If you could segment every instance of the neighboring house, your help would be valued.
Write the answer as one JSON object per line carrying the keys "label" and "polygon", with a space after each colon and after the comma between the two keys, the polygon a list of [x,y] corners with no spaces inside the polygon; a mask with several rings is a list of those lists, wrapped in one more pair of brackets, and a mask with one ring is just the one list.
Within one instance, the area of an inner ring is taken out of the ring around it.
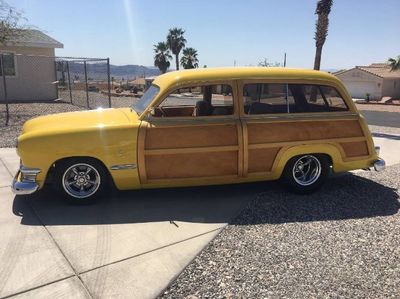
{"label": "neighboring house", "polygon": [[145,78],[146,88],[145,87],[146,91],[151,85],[154,80],[157,76],[152,76],[151,77],[147,77]]}
{"label": "neighboring house", "polygon": [[[63,44],[55,40],[42,32],[38,30],[23,30],[19,35],[5,44],[0,44],[0,53],[3,53],[4,68],[6,76],[7,97],[9,101],[15,102],[32,101],[43,101],[57,99],[57,91],[55,61],[55,48],[63,48]],[[3,80],[0,65],[0,101],[4,101],[4,93]]]}
{"label": "neighboring house", "polygon": [[375,63],[368,66],[357,66],[354,68],[348,70],[340,71],[334,74],[342,81],[353,98],[366,98],[368,93],[371,100],[378,100],[384,97],[389,97],[400,98],[400,71],[391,71],[387,63]]}
{"label": "neighboring house", "polygon": [[136,87],[140,89],[145,90],[146,88],[146,82],[145,78],[138,78],[133,81],[131,81],[132,86]]}

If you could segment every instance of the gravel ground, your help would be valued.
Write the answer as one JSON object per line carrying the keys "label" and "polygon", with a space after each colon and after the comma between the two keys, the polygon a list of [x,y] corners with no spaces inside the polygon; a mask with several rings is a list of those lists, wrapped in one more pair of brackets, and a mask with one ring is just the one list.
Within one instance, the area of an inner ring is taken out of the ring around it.
{"label": "gravel ground", "polygon": [[[62,101],[58,101],[39,103],[9,104],[9,110],[10,114],[9,125],[5,126],[6,115],[5,112],[5,105],[0,105],[0,147],[15,147],[16,140],[21,131],[24,122],[32,118],[43,115],[73,111],[86,110],[86,93],[83,91],[74,91],[73,96],[73,105],[69,103],[69,92],[66,96],[65,92],[60,92],[60,97],[68,102]],[[90,93],[89,99],[89,105],[91,108],[104,107],[108,107],[108,97],[100,94],[101,93]],[[133,97],[112,97],[112,107],[116,108],[123,107],[132,107],[133,103],[138,99]]]}
{"label": "gravel ground", "polygon": [[273,183],[268,186],[268,192],[258,194],[253,201],[182,273],[159,298],[399,298],[400,290],[400,217],[399,208],[400,164],[390,167],[382,173],[370,172],[350,173],[332,178],[320,191],[310,196],[300,196],[287,193]]}

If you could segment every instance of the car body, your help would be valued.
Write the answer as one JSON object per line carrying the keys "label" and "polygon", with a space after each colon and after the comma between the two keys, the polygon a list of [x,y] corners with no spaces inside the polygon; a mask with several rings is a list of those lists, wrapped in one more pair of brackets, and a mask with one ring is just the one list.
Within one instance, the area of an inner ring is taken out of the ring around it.
{"label": "car body", "polygon": [[[341,82],[334,76],[327,73],[316,71],[280,68],[246,67],[241,68],[211,68],[171,72],[157,77],[150,88],[133,108],[109,109],[65,113],[39,117],[26,122],[18,139],[18,153],[21,158],[21,168],[14,180],[13,189],[16,194],[27,194],[42,188],[60,162],[70,159],[77,159],[82,163],[89,158],[100,166],[119,190],[235,183],[280,179],[284,173],[289,162],[296,158],[311,156],[322,157],[335,173],[373,167],[377,170],[384,169],[384,161],[379,158],[365,119],[357,110],[350,96]],[[76,170],[70,176],[72,181],[78,177],[84,182],[84,170],[79,177]],[[304,161],[296,166],[308,165]]]}

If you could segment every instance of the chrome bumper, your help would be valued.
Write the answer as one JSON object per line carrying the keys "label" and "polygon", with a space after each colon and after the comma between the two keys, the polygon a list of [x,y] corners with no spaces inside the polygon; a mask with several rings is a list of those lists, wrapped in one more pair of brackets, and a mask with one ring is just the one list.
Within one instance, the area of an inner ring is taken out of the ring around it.
{"label": "chrome bumper", "polygon": [[11,188],[14,194],[19,195],[24,195],[31,194],[37,191],[39,187],[39,186],[36,182],[36,177],[39,172],[40,174],[40,169],[32,168],[27,168],[23,166],[21,166],[19,171],[17,173],[13,180]]}
{"label": "chrome bumper", "polygon": [[386,167],[385,161],[384,160],[380,158],[379,160],[378,158],[378,160],[374,162],[373,166],[374,166],[375,171],[383,171]]}

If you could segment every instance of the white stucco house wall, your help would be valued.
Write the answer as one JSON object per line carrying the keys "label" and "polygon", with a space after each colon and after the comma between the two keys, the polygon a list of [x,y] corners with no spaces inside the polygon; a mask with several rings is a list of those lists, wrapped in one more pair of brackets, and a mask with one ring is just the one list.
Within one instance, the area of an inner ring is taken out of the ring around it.
{"label": "white stucco house wall", "polygon": [[[3,53],[3,57],[6,79],[7,98],[9,102],[44,101],[53,100],[57,98],[57,91],[55,61],[55,48],[63,48],[63,44],[38,30],[22,30],[18,36],[12,39],[5,44],[0,44],[0,53]],[[3,76],[0,65],[0,101],[4,101],[5,97],[3,82]]]}
{"label": "white stucco house wall", "polygon": [[384,97],[389,97],[400,98],[400,71],[391,71],[389,66],[384,63],[375,63],[368,66],[357,66],[351,69],[334,73],[344,84],[353,98],[365,99],[368,93],[371,100],[378,100]]}

